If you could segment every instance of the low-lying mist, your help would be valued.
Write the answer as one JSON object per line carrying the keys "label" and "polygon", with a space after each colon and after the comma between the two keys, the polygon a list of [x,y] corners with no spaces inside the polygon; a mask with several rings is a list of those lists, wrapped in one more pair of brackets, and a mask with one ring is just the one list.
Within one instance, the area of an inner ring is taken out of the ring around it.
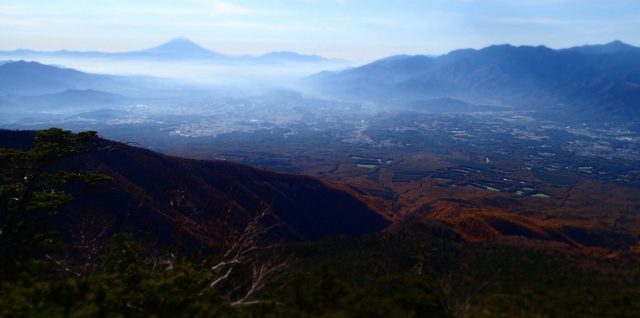
{"label": "low-lying mist", "polygon": [[[35,59],[27,59],[41,63],[70,68],[90,73],[126,76],[148,76],[182,81],[195,84],[226,85],[235,85],[239,87],[264,87],[282,85],[290,85],[300,79],[322,71],[337,71],[350,67],[346,62],[338,61],[334,62],[330,61],[309,63],[283,62],[276,61],[268,62],[245,61],[241,59],[231,60],[182,59],[176,60],[132,59],[104,58],[76,58],[54,57],[39,57]],[[23,60],[22,56],[7,56],[5,60]]]}

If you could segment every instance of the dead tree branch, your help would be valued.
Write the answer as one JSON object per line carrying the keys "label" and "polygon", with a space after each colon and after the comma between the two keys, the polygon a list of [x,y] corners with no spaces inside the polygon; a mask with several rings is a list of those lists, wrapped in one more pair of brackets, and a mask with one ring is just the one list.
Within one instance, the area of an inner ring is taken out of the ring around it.
{"label": "dead tree branch", "polygon": [[[225,251],[220,260],[210,268],[213,276],[209,287],[219,287],[225,283],[236,286],[226,293],[231,298],[237,298],[230,303],[234,305],[244,305],[261,302],[254,299],[259,292],[289,265],[289,259],[280,257],[274,250],[278,246],[274,244],[266,245],[262,244],[265,237],[270,231],[279,225],[266,225],[265,221],[271,214],[271,209],[268,205],[249,221],[234,243]],[[238,266],[251,266],[251,273],[250,282],[230,282],[235,271]],[[241,296],[236,295],[237,290],[244,290]],[[266,259],[263,255],[265,252],[269,255]]]}

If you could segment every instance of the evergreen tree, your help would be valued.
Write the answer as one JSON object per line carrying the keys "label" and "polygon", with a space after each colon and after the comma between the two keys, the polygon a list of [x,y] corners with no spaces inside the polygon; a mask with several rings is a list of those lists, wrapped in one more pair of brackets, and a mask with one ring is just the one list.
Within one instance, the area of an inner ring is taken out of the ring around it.
{"label": "evergreen tree", "polygon": [[91,131],[75,134],[66,130],[52,128],[40,132],[36,135],[32,148],[27,150],[0,148],[0,281],[16,279],[19,273],[26,270],[47,255],[60,247],[54,239],[54,233],[49,223],[50,217],[56,214],[61,206],[73,199],[72,195],[64,190],[79,182],[94,184],[109,180],[108,176],[87,172],[72,172],[53,170],[52,165],[64,159],[98,149],[99,141],[96,132]]}

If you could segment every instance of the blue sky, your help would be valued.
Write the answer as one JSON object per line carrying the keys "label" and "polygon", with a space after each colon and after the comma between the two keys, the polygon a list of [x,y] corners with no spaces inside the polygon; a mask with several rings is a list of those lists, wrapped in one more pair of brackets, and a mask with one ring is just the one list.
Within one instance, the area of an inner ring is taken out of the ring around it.
{"label": "blue sky", "polygon": [[286,50],[359,60],[367,60],[395,54],[441,54],[457,48],[477,48],[500,43],[543,45],[557,48],[589,43],[603,43],[618,39],[640,46],[640,0],[632,0],[414,0],[184,0],[180,1],[158,0],[0,0],[0,49],[30,48],[44,50],[62,49],[116,51],[136,50],[156,45],[174,37],[185,36],[212,50],[229,54],[260,54],[264,52]]}

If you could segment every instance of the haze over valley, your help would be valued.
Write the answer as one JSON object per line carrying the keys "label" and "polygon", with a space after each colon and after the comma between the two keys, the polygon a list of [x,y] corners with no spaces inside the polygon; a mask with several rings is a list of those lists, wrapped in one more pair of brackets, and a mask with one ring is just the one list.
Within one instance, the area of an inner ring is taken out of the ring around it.
{"label": "haze over valley", "polygon": [[[12,27],[0,53],[0,252],[0,316],[27,316],[50,312],[67,315],[283,317],[636,317],[640,309],[640,108],[640,39],[627,31],[638,24],[626,14],[637,6],[624,1],[606,14],[621,18],[618,23],[588,20],[602,5],[586,3],[574,14],[565,2],[481,4],[470,1],[419,3],[399,3],[396,8],[375,1],[368,7],[351,0],[333,4],[343,10],[318,2],[283,4],[212,0],[172,6],[170,1],[108,12],[125,24],[155,26],[156,31],[131,28],[118,39],[96,32],[95,38],[74,24],[105,30],[106,14],[88,4],[83,5],[94,22],[76,18],[75,7],[38,13],[22,25],[12,17],[31,16],[31,4],[9,5],[0,21]],[[563,13],[563,18],[497,16],[527,9],[533,14]],[[53,38],[76,37],[70,42],[41,39],[42,21],[50,23]],[[190,33],[207,45],[183,36],[158,40],[158,34]],[[194,28],[215,21],[228,27],[229,35],[212,28]],[[463,31],[448,31],[416,14],[428,12],[432,20]],[[599,34],[574,31],[584,25],[603,26]],[[16,37],[25,37],[34,47],[16,46]],[[362,18],[347,14],[347,8],[362,10]],[[552,28],[565,42],[547,36]],[[176,30],[165,32],[170,16]],[[409,32],[434,35],[430,41]]]}

